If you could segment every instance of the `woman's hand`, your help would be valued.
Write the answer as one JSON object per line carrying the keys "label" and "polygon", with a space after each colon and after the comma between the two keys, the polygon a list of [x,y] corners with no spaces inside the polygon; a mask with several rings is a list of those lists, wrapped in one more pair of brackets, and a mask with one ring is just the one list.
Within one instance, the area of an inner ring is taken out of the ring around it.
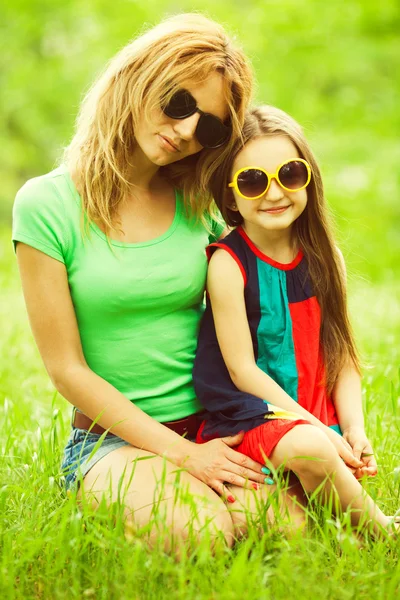
{"label": "woman's hand", "polygon": [[351,471],[352,473],[356,474],[357,470],[361,469],[364,465],[364,464],[359,457],[355,456],[353,449],[346,439],[332,429],[326,426],[325,431],[328,437],[335,447],[339,455],[343,460]]}
{"label": "woman's hand", "polygon": [[367,437],[363,428],[355,426],[346,429],[343,433],[343,437],[350,446],[355,457],[361,460],[362,466],[356,470],[355,475],[358,479],[364,475],[375,476],[377,472],[377,465],[372,447]]}
{"label": "woman's hand", "polygon": [[262,465],[241,453],[236,451],[232,447],[237,446],[243,439],[244,431],[235,435],[212,440],[203,444],[193,444],[190,454],[182,465],[194,476],[205,483],[219,494],[231,501],[235,501],[224,483],[228,483],[242,487],[252,487],[257,490],[259,484],[265,483],[265,476],[261,471]]}

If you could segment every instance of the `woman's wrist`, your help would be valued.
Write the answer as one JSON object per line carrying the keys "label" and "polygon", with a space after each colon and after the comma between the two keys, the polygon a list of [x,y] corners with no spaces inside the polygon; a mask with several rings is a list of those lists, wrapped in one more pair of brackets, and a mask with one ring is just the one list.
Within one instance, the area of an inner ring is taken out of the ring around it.
{"label": "woman's wrist", "polygon": [[192,453],[193,447],[195,444],[186,438],[180,437],[177,442],[172,445],[166,450],[162,454],[165,458],[179,467],[184,467],[185,463]]}

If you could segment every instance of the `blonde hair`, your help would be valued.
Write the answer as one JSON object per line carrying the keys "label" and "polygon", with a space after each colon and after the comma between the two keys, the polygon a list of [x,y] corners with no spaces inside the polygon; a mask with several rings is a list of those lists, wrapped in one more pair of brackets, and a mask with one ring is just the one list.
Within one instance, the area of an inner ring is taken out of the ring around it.
{"label": "blonde hair", "polygon": [[246,109],[250,100],[253,80],[251,69],[243,52],[231,42],[222,26],[200,14],[181,14],[165,20],[128,44],[114,57],[84,98],[76,125],[76,132],[64,155],[64,159],[82,199],[84,213],[89,222],[96,221],[108,234],[118,222],[117,209],[132,184],[129,180],[132,150],[135,145],[135,130],[140,118],[146,118],[155,107],[160,107],[162,101],[168,100],[184,81],[204,81],[211,72],[223,73],[226,99],[232,128],[232,137],[224,147],[212,150],[206,149],[173,164],[160,168],[161,173],[176,187],[182,190],[187,208],[196,218],[203,218],[206,211],[213,213],[212,198],[209,189],[210,176],[225,159],[240,136]]}
{"label": "blonde hair", "polygon": [[242,216],[229,208],[234,201],[232,189],[227,186],[231,180],[233,164],[237,155],[249,141],[266,136],[284,135],[290,139],[297,149],[300,156],[310,164],[312,172],[311,180],[307,188],[307,204],[305,210],[294,223],[294,235],[306,258],[314,291],[321,308],[321,341],[324,354],[326,385],[330,394],[340,371],[349,358],[359,372],[360,368],[358,355],[348,315],[344,269],[340,253],[335,245],[329,213],[324,194],[321,173],[316,160],[299,124],[282,110],[269,106],[260,106],[250,110],[246,116],[243,131],[243,139],[236,142],[225,162],[212,176],[211,188],[218,207],[227,223],[232,226],[239,225],[243,222]]}

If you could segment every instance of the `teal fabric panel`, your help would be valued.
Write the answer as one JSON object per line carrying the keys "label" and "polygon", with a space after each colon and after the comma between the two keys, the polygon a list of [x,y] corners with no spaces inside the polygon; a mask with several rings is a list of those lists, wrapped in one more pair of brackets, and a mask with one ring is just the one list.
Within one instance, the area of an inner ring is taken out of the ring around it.
{"label": "teal fabric panel", "polygon": [[292,329],[292,322],[288,303],[285,271],[280,270],[257,258],[258,275],[260,298],[260,311],[261,315],[257,333],[258,349],[257,366],[275,380],[297,403],[298,399],[298,378]]}
{"label": "teal fabric panel", "polygon": [[339,425],[330,425],[329,428],[335,431],[340,435],[342,435],[342,433],[341,429]]}

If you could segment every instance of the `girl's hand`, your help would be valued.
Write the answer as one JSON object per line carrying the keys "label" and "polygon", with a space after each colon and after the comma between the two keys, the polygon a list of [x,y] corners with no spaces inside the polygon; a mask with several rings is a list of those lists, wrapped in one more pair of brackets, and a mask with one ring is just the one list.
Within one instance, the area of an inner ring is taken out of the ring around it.
{"label": "girl's hand", "polygon": [[266,477],[261,471],[262,465],[241,453],[231,449],[243,440],[244,431],[235,435],[212,440],[203,444],[193,444],[190,454],[182,465],[193,475],[213,489],[220,495],[233,502],[234,498],[224,484],[225,482],[242,487],[258,489],[258,484],[264,484]]}
{"label": "girl's hand", "polygon": [[365,464],[359,459],[361,458],[355,456],[352,446],[348,442],[347,440],[335,431],[328,427],[326,427],[325,431],[328,437],[335,447],[339,455],[344,461],[350,470],[356,475],[357,470],[362,468]]}
{"label": "girl's hand", "polygon": [[365,475],[375,476],[377,472],[377,466],[372,447],[367,437],[363,428],[355,426],[347,428],[343,433],[343,437],[351,447],[355,457],[360,459],[362,463],[362,467],[358,468],[355,473],[355,477],[359,478]]}

